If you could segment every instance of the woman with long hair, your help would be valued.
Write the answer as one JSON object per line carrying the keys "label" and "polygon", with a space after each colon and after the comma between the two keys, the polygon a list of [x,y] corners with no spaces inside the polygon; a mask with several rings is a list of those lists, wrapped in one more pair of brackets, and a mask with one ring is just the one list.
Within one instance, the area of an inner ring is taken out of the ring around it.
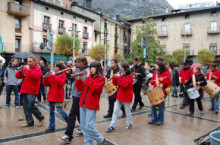
{"label": "woman with long hair", "polygon": [[[167,95],[165,91],[166,88],[171,85],[171,78],[169,72],[168,73],[164,63],[160,61],[157,61],[155,67],[156,73],[156,77],[152,79],[149,85],[154,87],[152,88],[161,87],[164,93],[164,97],[165,99]],[[163,124],[164,122],[164,115],[165,103],[163,102],[158,105],[157,105],[151,107],[152,111],[152,120],[148,122],[148,124],[152,124],[156,123],[158,126]],[[159,109],[159,114],[157,114],[157,109],[156,111],[157,106]]]}
{"label": "woman with long hair", "polygon": [[130,109],[130,105],[132,101],[133,97],[133,78],[131,74],[131,70],[128,63],[126,62],[122,62],[120,68],[120,72],[121,70],[122,74],[121,76],[120,73],[113,75],[112,81],[113,79],[113,84],[119,87],[118,92],[116,97],[116,101],[114,109],[114,111],[111,123],[109,127],[107,129],[108,132],[113,131],[116,129],[116,123],[118,115],[119,112],[122,105],[124,105],[125,111],[127,115],[127,121],[126,130],[131,129],[132,125],[132,118]]}
{"label": "woman with long hair", "polygon": [[82,93],[79,104],[80,108],[80,122],[81,130],[83,134],[86,145],[93,145],[93,140],[95,140],[96,141],[98,145],[102,145],[103,144],[105,140],[103,136],[97,131],[95,127],[96,117],[96,113],[100,108],[99,103],[101,94],[102,94],[103,89],[105,81],[105,79],[103,76],[103,72],[101,64],[99,61],[95,61],[90,64],[91,74],[88,70],[87,75],[86,81],[82,81],[82,75],[79,76],[75,84],[78,91]]}

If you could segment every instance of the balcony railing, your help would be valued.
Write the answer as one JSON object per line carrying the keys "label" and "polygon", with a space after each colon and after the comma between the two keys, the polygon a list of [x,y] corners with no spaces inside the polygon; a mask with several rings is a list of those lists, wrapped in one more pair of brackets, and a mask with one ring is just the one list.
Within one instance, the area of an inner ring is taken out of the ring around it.
{"label": "balcony railing", "polygon": [[220,27],[208,27],[207,32],[209,34],[220,34]]}
{"label": "balcony railing", "polygon": [[30,15],[29,11],[29,7],[17,4],[13,2],[9,2],[8,5],[8,13],[11,14],[23,17],[29,16]]}
{"label": "balcony railing", "polygon": [[187,32],[184,28],[181,32],[181,35],[183,36],[187,35],[185,36],[192,36],[192,29],[188,29]]}
{"label": "balcony railing", "polygon": [[43,23],[43,31],[47,31],[47,30],[51,31],[52,29],[52,25],[48,23]]}
{"label": "balcony railing", "polygon": [[164,32],[158,32],[158,37],[168,37],[168,32],[166,31]]}
{"label": "balcony railing", "polygon": [[66,28],[62,27],[58,27],[58,33],[61,34],[66,33]]}
{"label": "balcony railing", "polygon": [[83,32],[83,37],[84,39],[88,39],[89,38],[89,34],[85,32]]}

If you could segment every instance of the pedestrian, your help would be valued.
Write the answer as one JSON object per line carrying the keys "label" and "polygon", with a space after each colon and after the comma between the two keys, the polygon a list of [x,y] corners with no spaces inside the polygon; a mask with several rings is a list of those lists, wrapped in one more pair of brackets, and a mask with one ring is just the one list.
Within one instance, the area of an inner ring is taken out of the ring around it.
{"label": "pedestrian", "polygon": [[[165,90],[165,89],[171,85],[171,78],[169,73],[166,68],[164,63],[160,61],[158,61],[155,66],[156,74],[155,78],[150,81],[149,87],[153,86],[153,88],[160,87],[161,87],[164,93],[164,99],[166,99],[167,94]],[[151,121],[148,122],[148,124],[152,124],[156,123],[159,126],[163,124],[164,122],[164,117],[165,103],[164,101],[158,105],[151,106],[152,113],[152,117]],[[159,109],[159,114],[157,114],[157,106]]]}
{"label": "pedestrian", "polygon": [[[111,62],[111,67],[108,69],[106,77],[108,80],[115,74],[117,74],[120,70],[119,66],[118,65],[118,61],[116,59],[112,59]],[[114,104],[116,100],[117,92],[111,96],[108,96],[108,100],[109,106],[107,115],[104,115],[104,118],[111,118],[113,113],[114,108]],[[123,104],[121,108],[123,114],[122,115],[123,118],[127,116],[126,115],[125,110]]]}
{"label": "pedestrian", "polygon": [[55,130],[55,115],[54,110],[55,112],[55,107],[57,108],[57,112],[63,117],[66,122],[68,121],[68,116],[66,112],[61,108],[63,108],[64,96],[64,87],[66,79],[66,75],[65,72],[61,73],[62,74],[57,73],[63,69],[63,65],[61,63],[57,62],[55,65],[53,72],[47,77],[43,79],[43,85],[48,87],[50,88],[47,97],[47,103],[49,106],[49,127],[44,131],[47,132],[51,132]]}
{"label": "pedestrian", "polygon": [[4,83],[6,86],[6,104],[5,109],[8,109],[10,105],[11,99],[11,92],[14,91],[15,99],[15,106],[18,110],[19,106],[19,100],[18,87],[21,82],[21,80],[18,80],[15,76],[18,67],[17,66],[18,60],[16,58],[12,58],[9,65],[6,69],[4,75]]}
{"label": "pedestrian", "polygon": [[110,125],[107,129],[108,132],[113,131],[116,129],[116,123],[121,106],[124,105],[127,116],[127,123],[126,128],[127,130],[132,128],[132,117],[130,109],[130,105],[132,101],[133,97],[133,79],[129,65],[127,62],[122,62],[121,64],[120,71],[122,74],[122,76],[119,72],[116,74],[114,74],[112,80],[113,80],[113,84],[119,87],[118,92],[116,97],[116,101],[113,115],[112,120]]}
{"label": "pedestrian", "polygon": [[[206,75],[207,79],[210,80],[214,81],[214,83],[220,87],[220,72],[219,68],[218,70],[217,67],[216,63],[211,63],[210,65],[210,69]],[[219,110],[219,96],[215,98],[211,98],[211,109],[210,107],[209,111],[215,111],[216,114],[218,114]]]}
{"label": "pedestrian", "polygon": [[32,113],[39,121],[39,122],[38,126],[40,127],[43,125],[44,121],[44,117],[37,107],[35,105],[35,101],[37,96],[39,92],[41,79],[42,73],[41,69],[38,66],[37,68],[36,59],[34,56],[29,56],[27,60],[28,65],[25,66],[21,66],[15,75],[17,79],[23,79],[25,76],[25,78],[22,83],[20,92],[23,94],[22,99],[23,109],[26,119],[26,124],[21,126],[22,127],[29,127],[34,126],[34,121],[32,117]]}
{"label": "pedestrian", "polygon": [[99,104],[101,93],[102,95],[103,88],[105,83],[105,79],[103,76],[103,72],[101,64],[99,61],[93,61],[90,65],[91,73],[87,72],[87,77],[85,81],[82,80],[82,75],[80,75],[75,84],[78,91],[82,92],[82,95],[81,95],[79,104],[80,108],[80,123],[82,132],[84,137],[84,141],[86,145],[93,145],[93,140],[95,140],[96,141],[98,145],[102,145],[105,141],[104,137],[97,131],[95,127],[96,117],[97,110],[101,109],[100,108]]}
{"label": "pedestrian", "polygon": [[[76,119],[77,119],[80,124],[80,106],[79,108],[80,97],[82,93],[82,92],[77,90],[75,83],[76,83],[77,76],[72,78],[70,74],[66,76],[68,76],[72,83],[71,95],[72,99],[72,105],[70,110],[69,117],[67,125],[65,132],[65,135],[59,138],[58,139],[66,144],[71,143],[73,139],[73,132],[75,127]],[[77,74],[81,72],[86,72],[89,70],[88,65],[88,63],[86,57],[82,55],[80,55],[76,57],[76,66],[73,66],[72,69],[72,74]],[[87,77],[87,76],[85,73],[82,77],[83,82]],[[77,133],[76,136],[81,136],[83,135],[81,131]]]}
{"label": "pedestrian", "polygon": [[132,70],[134,77],[133,76],[134,82],[133,87],[135,98],[133,105],[131,109],[131,112],[134,112],[135,111],[138,104],[139,102],[140,107],[137,109],[140,110],[144,107],[144,103],[142,102],[141,91],[142,85],[145,78],[145,70],[144,66],[140,63],[138,58],[137,57],[133,59],[133,65]]}
{"label": "pedestrian", "polygon": [[203,91],[201,87],[200,89],[201,86],[205,86],[207,83],[205,79],[205,77],[201,72],[201,66],[196,66],[198,67],[194,67],[193,70],[194,73],[187,82],[184,83],[184,85],[186,88],[187,91],[190,88],[196,87],[193,84],[194,82],[193,83],[194,78],[192,77],[195,77],[195,82],[197,88],[198,86],[199,87],[198,91],[200,96],[198,98],[194,99],[189,99],[189,113],[188,111],[187,115],[192,116],[194,113],[194,101],[196,100],[198,107],[199,111],[200,109],[200,114],[201,114],[205,113],[203,111],[203,107],[201,99],[203,95]]}
{"label": "pedestrian", "polygon": [[177,94],[177,88],[179,85],[179,72],[178,67],[175,67],[174,70],[172,78],[172,85],[174,88],[171,96],[174,97],[178,97]]}

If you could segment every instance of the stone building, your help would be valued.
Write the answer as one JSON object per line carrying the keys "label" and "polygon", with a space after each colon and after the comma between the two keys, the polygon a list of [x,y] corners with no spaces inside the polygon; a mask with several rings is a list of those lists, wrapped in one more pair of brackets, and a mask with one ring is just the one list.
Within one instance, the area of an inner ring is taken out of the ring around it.
{"label": "stone building", "polygon": [[[187,61],[191,63],[197,62],[196,56],[199,50],[204,49],[209,49],[214,51],[217,58],[220,54],[220,48],[219,50],[220,44],[220,6],[216,6],[214,7],[201,8],[182,10],[174,10],[168,13],[150,16],[147,18],[153,18],[156,24],[156,27],[158,31],[158,38],[162,47],[167,54],[172,54],[173,51],[177,49],[186,49],[188,56]],[[143,24],[143,18],[137,19],[129,20],[130,23],[132,23],[131,27],[131,31],[134,33],[136,26]],[[132,42],[136,36],[131,32],[131,36]]]}

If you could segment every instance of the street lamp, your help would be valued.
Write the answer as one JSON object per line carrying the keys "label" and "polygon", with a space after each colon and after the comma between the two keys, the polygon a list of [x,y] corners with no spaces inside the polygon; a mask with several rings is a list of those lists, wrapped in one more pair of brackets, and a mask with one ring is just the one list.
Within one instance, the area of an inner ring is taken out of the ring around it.
{"label": "street lamp", "polygon": [[107,24],[105,19],[104,28],[104,38],[105,52],[104,65],[104,69],[106,72],[106,52],[107,38]]}
{"label": "street lamp", "polygon": [[186,44],[189,44],[189,42],[185,41],[183,41],[184,47],[184,62],[186,62]]}

